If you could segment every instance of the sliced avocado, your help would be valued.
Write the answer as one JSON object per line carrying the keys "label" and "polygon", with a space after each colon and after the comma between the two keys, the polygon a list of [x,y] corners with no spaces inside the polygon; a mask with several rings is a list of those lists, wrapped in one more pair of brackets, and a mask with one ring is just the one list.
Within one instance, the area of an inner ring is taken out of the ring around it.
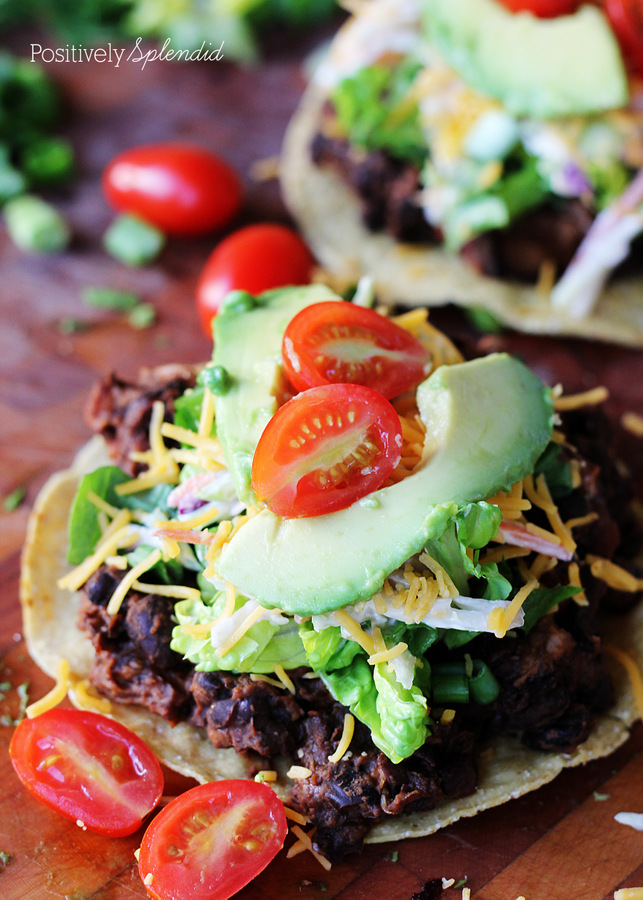
{"label": "sliced avocado", "polygon": [[542,118],[591,113],[624,106],[628,99],[628,83],[619,46],[603,11],[595,6],[582,6],[575,13],[548,19],[536,17],[529,13],[513,13],[495,0],[425,0],[425,26],[429,41],[466,82],[478,90],[499,100],[515,115]]}
{"label": "sliced avocado", "polygon": [[257,501],[251,486],[251,468],[254,451],[263,429],[278,407],[276,396],[282,386],[281,350],[283,334],[287,324],[301,309],[313,303],[342,299],[322,285],[276,289],[254,298],[249,294],[239,298],[246,301],[226,303],[214,321],[214,344],[213,365],[223,367],[227,374],[228,390],[216,399],[216,432],[222,444],[226,463],[232,475],[238,496],[245,502],[255,505]]}
{"label": "sliced avocado", "polygon": [[284,519],[265,509],[242,527],[218,557],[217,573],[244,593],[256,596],[261,604],[305,616],[330,611],[370,597],[381,587],[386,577],[432,539],[439,539],[458,507],[493,495],[530,473],[552,434],[553,410],[550,392],[523,363],[503,353],[438,369],[418,388],[418,409],[427,428],[424,464],[408,478],[371,494],[346,509],[319,517]]}

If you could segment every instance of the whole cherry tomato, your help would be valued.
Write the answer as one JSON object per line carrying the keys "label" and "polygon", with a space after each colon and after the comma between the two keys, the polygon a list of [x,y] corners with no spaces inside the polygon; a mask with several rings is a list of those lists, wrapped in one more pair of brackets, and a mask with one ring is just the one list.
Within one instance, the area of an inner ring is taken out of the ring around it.
{"label": "whole cherry tomato", "polygon": [[373,310],[345,302],[328,301],[310,305],[299,312],[288,325],[284,334],[282,354],[286,374],[291,384],[298,390],[332,382],[355,383],[369,386],[392,398],[415,387],[428,375],[430,358],[428,352],[419,341],[403,328]]}
{"label": "whole cherry tomato", "polygon": [[333,383],[304,390],[279,408],[262,433],[255,451],[252,468],[252,482],[256,495],[277,515],[292,517],[316,516],[342,509],[384,484],[401,459],[402,433],[399,417],[392,405],[379,391],[360,385]]}
{"label": "whole cherry tomato", "polygon": [[255,295],[272,288],[309,283],[313,266],[313,258],[305,243],[295,232],[288,228],[277,224],[254,224],[241,229],[226,237],[214,250],[207,261],[198,282],[196,293],[196,302],[199,318],[203,331],[211,338],[211,322],[226,295],[233,290],[243,290]]}
{"label": "whole cherry tomato", "polygon": [[102,183],[104,194],[111,206],[119,211],[134,214],[170,235],[188,236],[208,233],[229,223],[237,213],[241,205],[242,191],[240,180],[230,165],[218,156],[202,148],[176,142],[135,147],[121,153],[108,165],[103,174]]}
{"label": "whole cherry tomato", "polygon": [[128,835],[137,830],[143,819],[157,804],[162,794],[164,781],[159,762],[141,738],[119,723],[96,713],[74,709],[54,708],[38,716],[22,720],[14,732],[10,747],[10,756],[17,775],[29,791],[44,804],[70,819],[81,822],[93,831],[112,836]]}
{"label": "whole cherry tomato", "polygon": [[581,0],[501,0],[502,4],[514,12],[530,12],[534,15],[541,18],[552,18],[573,13],[580,7]]}
{"label": "whole cherry tomato", "polygon": [[643,0],[605,0],[605,11],[610,21],[613,30],[619,42],[629,67],[633,71],[643,75]]}
{"label": "whole cherry tomato", "polygon": [[277,854],[283,845],[287,832],[287,824],[283,805],[269,786],[252,781],[224,780],[199,785],[176,797],[154,818],[143,836],[139,859],[139,872],[147,888],[149,896],[158,900],[227,900],[259,874]]}

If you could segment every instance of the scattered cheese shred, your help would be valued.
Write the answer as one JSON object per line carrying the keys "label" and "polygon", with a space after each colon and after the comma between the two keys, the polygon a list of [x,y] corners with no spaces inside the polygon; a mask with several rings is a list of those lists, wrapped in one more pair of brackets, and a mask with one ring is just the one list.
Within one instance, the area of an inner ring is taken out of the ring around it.
{"label": "scattered cheese shred", "polygon": [[627,888],[619,889],[614,892],[614,900],[643,900],[643,887],[635,887],[633,888]]}
{"label": "scattered cheese shred", "polygon": [[571,531],[574,528],[581,527],[596,521],[599,517],[597,512],[591,512],[586,515],[570,519],[565,522],[565,527]]}
{"label": "scattered cheese shred", "polygon": [[172,585],[145,583],[135,580],[131,586],[136,590],[145,593],[177,599],[184,599],[191,600],[195,602],[201,599],[201,592],[196,588],[180,585]]}
{"label": "scattered cheese shred", "polygon": [[574,562],[570,562],[568,569],[568,575],[570,584],[581,589],[581,593],[574,595],[573,599],[576,604],[580,606],[586,606],[590,604],[583,589],[583,586],[580,577],[580,572],[578,564]]}
{"label": "scattered cheese shred", "polygon": [[333,614],[338,624],[349,634],[351,638],[365,650],[369,656],[373,655],[375,648],[373,638],[364,631],[356,620],[351,617],[344,609],[334,610]]}
{"label": "scattered cheese shred", "polygon": [[208,506],[204,510],[189,518],[181,520],[156,520],[153,527],[160,532],[165,529],[175,531],[186,531],[199,528],[208,524],[216,517],[218,510],[212,506]]}
{"label": "scattered cheese shred", "polygon": [[278,777],[276,770],[263,770],[255,774],[254,781],[261,783],[276,782]]}
{"label": "scattered cheese shred", "polygon": [[105,534],[99,542],[93,553],[74,569],[58,580],[58,587],[72,591],[77,591],[108,557],[114,555],[118,549],[132,545],[138,538],[138,534],[127,527],[130,520],[129,512],[122,509],[123,516],[119,515],[113,521]]}
{"label": "scattered cheese shred", "polygon": [[295,686],[291,679],[287,674],[284,669],[281,665],[277,664],[274,668],[274,671],[282,685],[293,695],[296,693]]}
{"label": "scattered cheese shred", "polygon": [[493,631],[498,638],[504,637],[513,620],[519,611],[522,605],[531,592],[537,587],[538,582],[534,579],[530,579],[516,594],[506,609],[499,606],[494,608],[490,613],[487,620],[487,626],[489,630]]}
{"label": "scattered cheese shred", "polygon": [[109,714],[113,708],[110,700],[97,694],[94,687],[87,679],[81,679],[73,682],[71,689],[75,695],[79,704],[83,708],[87,708],[105,714]]}
{"label": "scattered cheese shred", "polygon": [[576,546],[570,531],[563,522],[557,507],[552,498],[544,475],[542,474],[537,477],[535,484],[531,475],[524,478],[526,495],[533,503],[544,511],[555,534],[564,548],[571,553],[575,552]]}
{"label": "scattered cheese shred", "polygon": [[223,657],[232,649],[251,627],[270,611],[261,606],[257,606],[235,630],[215,651],[215,655],[219,658]]}
{"label": "scattered cheese shred", "polygon": [[643,579],[638,578],[623,568],[607,559],[589,554],[585,557],[590,564],[590,571],[594,577],[605,582],[611,588],[632,593],[643,589]]}
{"label": "scattered cheese shred", "polygon": [[95,492],[91,491],[87,491],[86,498],[95,506],[100,510],[108,515],[112,520],[116,517],[120,511],[119,508],[115,507],[99,496]]}
{"label": "scattered cheese shred", "polygon": [[312,846],[311,836],[303,831],[296,823],[291,829],[293,833],[300,839],[288,849],[287,858],[291,858],[301,852],[308,850],[326,870],[331,870],[331,863],[317,851]]}
{"label": "scattered cheese shred", "polygon": [[563,411],[574,410],[585,406],[598,405],[608,399],[609,395],[608,389],[604,386],[598,386],[594,388],[577,394],[561,396],[555,399],[554,407],[558,411]]}
{"label": "scattered cheese shred", "polygon": [[269,684],[277,688],[281,689],[285,689],[285,685],[278,680],[267,675],[263,674],[255,673],[250,673],[250,680],[254,682],[261,682]]}
{"label": "scattered cheese shred", "polygon": [[43,697],[39,700],[29,705],[26,709],[26,717],[33,718],[57,706],[66,697],[69,685],[69,680],[70,666],[68,660],[64,658],[59,661],[56,674],[56,683],[52,689]]}
{"label": "scattered cheese shred", "polygon": [[328,756],[328,761],[332,763],[339,762],[347,751],[353,738],[355,723],[354,717],[350,713],[346,713],[344,717],[343,730],[339,743],[334,753]]}
{"label": "scattered cheese shred", "polygon": [[305,779],[311,776],[312,772],[309,768],[302,766],[296,765],[292,765],[286,774],[288,778],[295,780]]}
{"label": "scattered cheese shred", "polygon": [[215,411],[213,394],[210,389],[206,387],[204,391],[198,429],[198,437],[210,438],[214,422],[214,415]]}
{"label": "scattered cheese shred", "polygon": [[613,657],[624,667],[629,678],[634,696],[635,703],[638,710],[639,716],[643,721],[643,675],[636,662],[629,654],[614,645],[606,644],[604,648],[606,653]]}
{"label": "scattered cheese shred", "polygon": [[448,724],[454,720],[455,716],[455,710],[451,709],[445,709],[442,713],[440,719],[440,724]]}
{"label": "scattered cheese shred", "polygon": [[633,412],[625,412],[621,418],[621,426],[632,434],[638,437],[643,437],[643,416]]}
{"label": "scattered cheese shred", "polygon": [[160,483],[178,483],[179,469],[163,441],[162,430],[164,422],[165,408],[162,401],[156,401],[152,407],[149,430],[149,439],[151,454],[149,469],[130,481],[124,482],[115,487],[116,493],[120,495],[130,495],[155,486]]}
{"label": "scattered cheese shred", "polygon": [[161,560],[162,556],[160,549],[155,549],[129,571],[123,578],[112,595],[106,607],[106,613],[111,616],[115,616],[118,612],[123,601],[126,595],[140,575],[152,568],[157,563]]}
{"label": "scattered cheese shred", "polygon": [[298,812],[284,805],[284,811],[287,819],[293,821],[297,824],[303,826],[309,823],[309,819],[305,816]]}
{"label": "scattered cheese shred", "polygon": [[382,663],[389,662],[399,656],[408,649],[408,645],[404,642],[400,642],[392,648],[379,651],[368,657],[368,663],[371,665],[376,665]]}

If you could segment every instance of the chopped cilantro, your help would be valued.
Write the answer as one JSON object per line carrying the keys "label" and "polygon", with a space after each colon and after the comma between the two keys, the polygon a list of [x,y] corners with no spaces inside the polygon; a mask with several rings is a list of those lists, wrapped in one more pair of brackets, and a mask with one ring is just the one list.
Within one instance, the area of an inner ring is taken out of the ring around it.
{"label": "chopped cilantro", "polygon": [[25,486],[20,486],[16,488],[4,498],[2,504],[4,511],[9,512],[16,510],[22,503],[26,495],[26,490]]}
{"label": "chopped cilantro", "polygon": [[4,851],[0,851],[0,872],[3,871],[12,860],[12,855]]}

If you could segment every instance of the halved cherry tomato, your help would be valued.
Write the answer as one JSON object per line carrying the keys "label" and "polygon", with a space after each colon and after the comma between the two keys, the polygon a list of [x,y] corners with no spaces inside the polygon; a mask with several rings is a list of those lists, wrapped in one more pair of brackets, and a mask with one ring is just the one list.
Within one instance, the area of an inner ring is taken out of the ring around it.
{"label": "halved cherry tomato", "polygon": [[106,199],[116,210],[136,215],[170,235],[188,236],[208,233],[229,223],[239,210],[242,197],[241,183],[233,168],[221,158],[206,149],[179,143],[162,143],[131,148],[121,153],[108,165],[103,174],[102,185]]}
{"label": "halved cherry tomato", "polygon": [[38,799],[67,818],[81,822],[93,831],[112,836],[128,835],[137,830],[143,819],[157,804],[162,794],[164,781],[160,765],[153,753],[139,737],[117,722],[96,713],[74,709],[54,708],[38,716],[22,720],[14,732],[10,746],[10,756],[17,775],[29,791]]}
{"label": "halved cherry tomato", "polygon": [[430,367],[430,354],[419,341],[407,331],[373,310],[345,302],[328,301],[314,304],[301,310],[291,321],[285,331],[282,348],[284,370],[291,384],[298,390],[335,382],[362,384],[378,390],[389,399],[417,386],[428,374]]}
{"label": "halved cherry tomato", "polygon": [[605,11],[628,64],[633,71],[643,75],[643,0],[605,0]]}
{"label": "halved cherry tomato", "polygon": [[211,338],[211,322],[226,295],[233,290],[241,290],[256,294],[273,288],[309,283],[313,265],[313,258],[305,243],[295,232],[288,228],[277,224],[255,224],[236,231],[223,240],[215,249],[207,261],[198,282],[196,293],[197,310],[203,331]]}
{"label": "halved cherry tomato", "polygon": [[534,15],[541,18],[551,18],[574,13],[581,3],[581,0],[501,0],[502,4],[514,12],[530,12]]}
{"label": "halved cherry tomato", "polygon": [[283,805],[269,786],[252,781],[226,780],[199,785],[176,797],[154,818],[143,836],[139,859],[139,872],[151,897],[163,900],[225,900],[235,894],[261,872],[276,855],[283,845],[287,832],[287,824]]}
{"label": "halved cherry tomato", "polygon": [[277,515],[292,517],[317,516],[347,507],[360,498],[382,486],[398,464],[401,455],[402,435],[399,417],[390,402],[378,391],[361,385],[329,384],[307,390],[295,396],[279,409],[263,431],[255,451],[252,468],[252,484],[257,495]]}

